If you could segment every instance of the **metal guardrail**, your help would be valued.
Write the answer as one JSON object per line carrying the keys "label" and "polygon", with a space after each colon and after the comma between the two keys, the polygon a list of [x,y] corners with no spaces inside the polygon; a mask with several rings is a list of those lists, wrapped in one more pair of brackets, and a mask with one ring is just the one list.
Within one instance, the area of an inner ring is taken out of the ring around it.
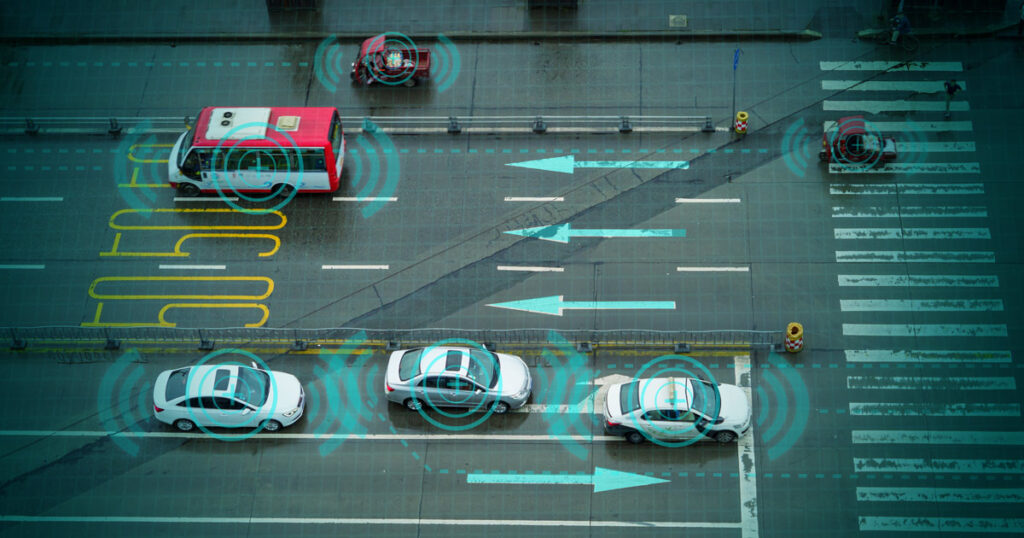
{"label": "metal guardrail", "polygon": [[[477,132],[525,132],[544,133],[548,131],[618,131],[623,134],[638,130],[667,132],[699,129],[704,132],[714,132],[715,128],[710,116],[671,116],[619,115],[595,116],[530,115],[521,116],[342,116],[342,122],[350,126],[349,131],[380,129],[387,132],[404,133],[430,133],[445,132],[456,135],[466,130]],[[26,117],[22,118],[0,117],[0,130],[5,134],[108,134],[116,137],[122,134],[138,132],[181,132],[192,117]]]}
{"label": "metal guardrail", "polygon": [[31,346],[49,347],[94,345],[107,350],[117,350],[123,345],[155,344],[193,346],[202,350],[212,350],[215,346],[260,345],[288,345],[294,350],[305,350],[311,345],[334,346],[350,343],[354,339],[391,348],[427,345],[451,339],[469,340],[486,346],[534,344],[553,344],[551,337],[556,334],[560,340],[589,345],[671,346],[678,350],[688,350],[690,346],[723,347],[775,347],[783,345],[784,331],[721,330],[703,331],[611,330],[556,330],[539,328],[517,329],[448,329],[444,328],[400,329],[330,328],[306,329],[262,328],[219,328],[195,329],[160,327],[110,327],[48,326],[48,327],[4,328],[3,332],[8,336],[11,350],[23,350]]}

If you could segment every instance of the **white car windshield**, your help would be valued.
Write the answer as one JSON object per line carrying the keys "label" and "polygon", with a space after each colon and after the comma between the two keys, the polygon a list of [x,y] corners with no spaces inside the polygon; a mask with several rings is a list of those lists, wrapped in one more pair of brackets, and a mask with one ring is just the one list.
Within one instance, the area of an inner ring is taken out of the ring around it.
{"label": "white car windshield", "polygon": [[694,379],[692,383],[693,387],[692,401],[690,409],[710,419],[716,419],[720,411],[720,400],[719,393],[716,387],[710,383]]}
{"label": "white car windshield", "polygon": [[234,391],[236,398],[245,402],[255,407],[260,407],[266,402],[270,389],[270,376],[265,372],[245,367],[240,367]]}
{"label": "white car windshield", "polygon": [[497,358],[494,354],[478,349],[471,349],[467,375],[470,379],[484,387],[493,388],[497,383],[500,372]]}

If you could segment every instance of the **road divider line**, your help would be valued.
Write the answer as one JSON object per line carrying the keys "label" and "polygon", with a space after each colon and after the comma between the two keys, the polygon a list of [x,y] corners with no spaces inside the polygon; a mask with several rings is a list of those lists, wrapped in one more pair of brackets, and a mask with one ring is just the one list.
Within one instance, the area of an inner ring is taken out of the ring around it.
{"label": "road divider line", "polygon": [[980,183],[924,183],[887,185],[865,184],[854,184],[836,183],[830,185],[830,195],[880,195],[903,194],[926,195],[977,195],[984,194],[984,184]]}
{"label": "road divider line", "polygon": [[970,503],[1024,503],[1024,489],[1018,488],[946,488],[924,487],[857,487],[857,501],[874,502],[878,501],[887,502],[893,501],[900,502],[945,502]]}
{"label": "road divider line", "polygon": [[559,196],[557,197],[504,197],[504,202],[564,202],[564,197]]}
{"label": "road divider line", "polygon": [[878,311],[887,312],[984,312],[1003,311],[1003,301],[995,299],[964,300],[958,299],[938,299],[916,300],[890,299],[870,299],[864,300],[840,299],[841,311],[848,312]]}
{"label": "road divider line", "polygon": [[989,228],[845,228],[835,228],[834,233],[834,239],[841,240],[874,239],[884,240],[903,239],[911,240],[918,239],[924,240],[937,239],[979,239],[984,240],[991,239]]}
{"label": "road divider line", "polygon": [[994,252],[984,251],[973,252],[969,251],[836,251],[836,261],[843,263],[847,262],[872,263],[995,263]]}
{"label": "road divider line", "polygon": [[45,269],[45,265],[41,264],[36,265],[34,264],[0,264],[0,270],[38,270]]}
{"label": "road divider line", "polygon": [[1010,351],[982,351],[960,350],[848,350],[844,351],[847,362],[862,363],[1001,363],[1012,363],[1012,355]]}
{"label": "road divider line", "polygon": [[958,337],[1007,337],[1007,325],[997,324],[952,324],[948,325],[936,324],[932,325],[924,324],[847,324],[843,323],[843,334],[850,336],[878,336],[901,337],[941,337],[945,336]]}
{"label": "road divider line", "polygon": [[849,407],[850,416],[932,416],[955,417],[1020,417],[1020,404],[980,403],[970,403],[942,404],[901,402],[883,403],[856,403],[850,402]]}
{"label": "road divider line", "polygon": [[999,287],[998,277],[994,275],[838,275],[839,286],[846,287],[992,287]]}
{"label": "road divider line", "polygon": [[322,265],[322,270],[389,270],[389,265]]}
{"label": "road divider line", "polygon": [[169,270],[173,270],[177,269],[184,270],[222,270],[226,269],[226,265],[187,265],[165,264],[160,264],[158,269]]}
{"label": "road divider line", "polygon": [[503,266],[499,265],[496,270],[503,271],[513,271],[536,272],[564,272],[564,268],[560,267],[532,266]]}
{"label": "road divider line", "polygon": [[905,62],[848,60],[846,61],[819,61],[819,68],[823,71],[946,71],[958,72],[963,71],[962,62],[949,62],[911,61]]}
{"label": "road divider line", "polygon": [[852,443],[857,444],[920,444],[943,445],[991,445],[1014,446],[1024,445],[1024,432],[1014,431],[980,431],[926,430],[852,430]]}
{"label": "road divider line", "polygon": [[741,199],[737,198],[675,198],[675,203],[679,204],[684,203],[741,203]]}
{"label": "road divider line", "polygon": [[680,266],[676,268],[677,272],[749,272],[749,267],[741,266],[727,266],[711,267],[689,266]]}
{"label": "road divider line", "polygon": [[64,197],[0,197],[0,202],[64,202]]}
{"label": "road divider line", "polygon": [[930,473],[968,473],[991,474],[1024,474],[1024,460],[965,459],[940,459],[890,458],[853,458],[854,469],[858,472],[879,472]]}
{"label": "road divider line", "polygon": [[395,197],[334,197],[332,201],[345,202],[397,202],[399,198]]}
{"label": "road divider line", "polygon": [[1015,377],[929,377],[907,376],[847,376],[847,388],[853,390],[983,390],[987,391],[998,390],[1016,390]]}

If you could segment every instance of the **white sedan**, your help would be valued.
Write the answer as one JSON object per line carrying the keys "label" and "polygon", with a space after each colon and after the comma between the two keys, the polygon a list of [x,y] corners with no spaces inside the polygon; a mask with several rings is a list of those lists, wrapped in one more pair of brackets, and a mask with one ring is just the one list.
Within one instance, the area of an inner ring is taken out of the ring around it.
{"label": "white sedan", "polygon": [[164,371],[157,378],[153,392],[155,418],[184,432],[192,431],[196,426],[211,427],[237,428],[262,426],[264,430],[272,432],[295,423],[304,412],[304,391],[298,379],[291,374],[235,364],[203,365]]}

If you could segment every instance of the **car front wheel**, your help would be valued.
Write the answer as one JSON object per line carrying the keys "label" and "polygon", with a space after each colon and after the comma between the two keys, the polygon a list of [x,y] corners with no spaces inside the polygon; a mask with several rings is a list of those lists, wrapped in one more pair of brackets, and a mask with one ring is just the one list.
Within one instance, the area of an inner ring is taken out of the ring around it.
{"label": "car front wheel", "polygon": [[508,404],[504,402],[498,401],[493,407],[493,413],[500,415],[504,414],[508,412],[510,408]]}
{"label": "car front wheel", "polygon": [[195,424],[191,421],[186,419],[180,419],[174,422],[174,426],[179,430],[183,432],[190,432],[195,428]]}
{"label": "car front wheel", "polygon": [[264,430],[268,432],[275,432],[281,429],[281,423],[275,420],[268,420],[264,425]]}
{"label": "car front wheel", "polygon": [[729,443],[736,440],[737,438],[736,434],[732,432],[726,431],[715,433],[714,438],[715,440],[721,443]]}

